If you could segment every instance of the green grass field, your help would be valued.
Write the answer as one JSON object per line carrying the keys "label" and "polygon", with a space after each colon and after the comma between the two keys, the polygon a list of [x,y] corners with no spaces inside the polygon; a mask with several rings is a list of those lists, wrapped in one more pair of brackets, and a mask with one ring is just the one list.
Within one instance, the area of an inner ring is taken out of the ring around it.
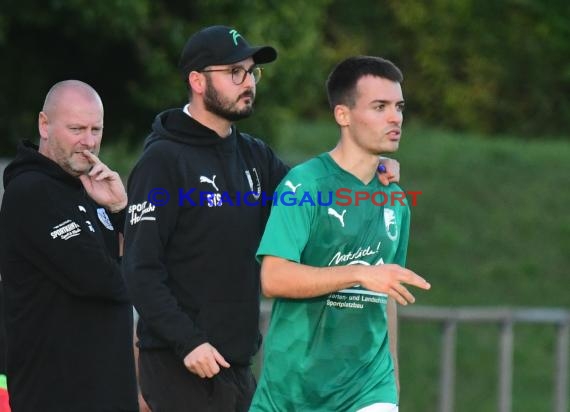
{"label": "green grass field", "polygon": [[[412,209],[412,224],[407,266],[429,279],[433,290],[416,294],[418,305],[456,306],[570,307],[570,215],[567,211],[570,200],[570,142],[561,140],[536,139],[531,141],[506,137],[463,135],[412,126],[405,126],[400,151],[393,156],[401,162],[401,185],[407,190],[421,191],[417,206]],[[458,412],[491,412],[497,410],[497,369],[498,325],[459,325],[458,336],[455,406]],[[401,323],[399,348],[402,386],[402,412],[436,412],[438,390],[440,337],[438,324],[405,321]],[[554,332],[553,326],[519,325],[515,327],[515,347],[513,391],[513,412],[552,411]],[[277,153],[292,165],[333,147],[337,139],[337,129],[331,122],[287,125],[273,145]],[[132,153],[127,147],[109,149],[104,158],[125,176],[132,164]]]}

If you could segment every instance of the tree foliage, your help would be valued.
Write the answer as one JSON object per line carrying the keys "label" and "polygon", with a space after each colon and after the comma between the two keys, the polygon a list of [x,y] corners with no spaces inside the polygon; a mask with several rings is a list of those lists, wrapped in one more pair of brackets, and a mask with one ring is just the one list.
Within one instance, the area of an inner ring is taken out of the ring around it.
{"label": "tree foliage", "polygon": [[337,0],[335,4],[345,3],[340,7],[332,9],[332,20],[339,23],[335,38],[345,38],[355,34],[364,53],[387,55],[403,69],[405,77],[405,94],[414,115],[429,123],[458,129],[492,133],[516,133],[522,135],[566,134],[570,123],[570,18],[570,3],[564,0],[499,0],[490,2],[473,0],[436,0],[429,2],[418,0],[392,0],[370,3],[368,8],[350,8],[351,1]]}
{"label": "tree foliage", "polygon": [[209,0],[193,1],[109,0],[102,2],[79,0],[4,0],[0,23],[0,134],[0,152],[11,153],[17,139],[36,136],[36,119],[49,86],[60,80],[75,77],[91,84],[101,93],[106,109],[106,140],[125,138],[137,143],[145,136],[155,114],[165,108],[183,105],[187,92],[176,68],[180,51],[188,36],[200,28],[212,24],[234,25],[253,44],[273,44],[279,51],[279,59],[267,67],[258,89],[258,113],[240,127],[271,139],[291,118],[321,116],[328,112],[324,87],[326,75],[337,61],[351,54],[375,54],[390,58],[404,70],[405,78],[404,89],[412,117],[440,126],[484,132],[513,132],[525,135],[565,134],[570,124],[570,28],[570,3],[564,0],[499,0],[492,2],[469,0],[399,0],[373,1],[327,0],[279,2],[275,0]]}

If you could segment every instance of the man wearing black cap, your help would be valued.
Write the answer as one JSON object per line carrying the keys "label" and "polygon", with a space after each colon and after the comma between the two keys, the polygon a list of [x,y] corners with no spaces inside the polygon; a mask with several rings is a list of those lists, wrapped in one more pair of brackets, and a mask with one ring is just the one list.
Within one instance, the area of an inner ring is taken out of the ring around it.
{"label": "man wearing black cap", "polygon": [[[239,32],[229,27],[213,25],[191,36],[181,54],[180,67],[189,90],[189,103],[183,108],[168,110],[158,115],[146,140],[144,153],[132,172],[128,184],[129,201],[125,239],[124,274],[134,305],[139,313],[140,381],[142,393],[153,412],[202,411],[246,411],[255,389],[255,381],[249,365],[261,342],[259,330],[259,269],[254,257],[271,202],[261,202],[261,194],[269,197],[288,169],[263,142],[237,130],[233,122],[251,115],[261,68],[257,65],[274,61],[278,55],[273,47],[251,47]],[[159,187],[170,199],[166,202],[151,197]]]}
{"label": "man wearing black cap", "polygon": [[257,84],[261,75],[260,64],[272,62],[277,58],[277,51],[270,46],[252,47],[236,29],[223,26],[211,26],[190,37],[182,52],[179,65],[189,90],[189,102],[185,107],[165,111],[157,116],[145,144],[144,152],[131,174],[128,184],[129,202],[125,234],[124,276],[133,302],[140,315],[138,330],[140,353],[140,382],[142,393],[153,412],[202,411],[247,411],[255,388],[255,380],[250,369],[251,360],[260,346],[259,319],[260,288],[259,267],[254,257],[268,214],[275,188],[289,169],[264,142],[239,131],[233,123],[252,114]]}

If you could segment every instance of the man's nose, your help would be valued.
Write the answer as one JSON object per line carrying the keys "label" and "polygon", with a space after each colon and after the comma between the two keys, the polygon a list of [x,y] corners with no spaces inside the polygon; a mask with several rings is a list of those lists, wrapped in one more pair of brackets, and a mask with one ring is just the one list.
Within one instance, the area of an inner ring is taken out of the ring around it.
{"label": "man's nose", "polygon": [[98,136],[95,131],[91,130],[92,129],[87,128],[83,134],[81,140],[81,144],[89,148],[90,149],[94,148],[97,143]]}
{"label": "man's nose", "polygon": [[251,88],[255,88],[256,84],[255,79],[253,73],[247,72],[246,71],[245,78],[243,84]]}
{"label": "man's nose", "polygon": [[388,122],[397,124],[401,124],[403,120],[403,115],[402,111],[395,107],[396,108],[393,108],[389,109],[388,116]]}

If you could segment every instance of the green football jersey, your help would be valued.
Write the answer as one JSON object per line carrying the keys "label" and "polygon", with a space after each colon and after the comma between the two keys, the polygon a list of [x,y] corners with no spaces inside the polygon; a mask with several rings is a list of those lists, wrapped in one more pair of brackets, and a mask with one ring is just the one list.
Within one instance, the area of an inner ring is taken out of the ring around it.
{"label": "green football jersey", "polygon": [[[250,411],[353,411],[377,402],[398,403],[393,366],[388,343],[386,309],[387,295],[370,291],[358,286],[322,296],[308,299],[278,299],[274,301],[270,325],[264,345],[264,360],[261,378]],[[387,263],[396,263],[404,266],[408,241],[410,210],[401,188],[394,183],[385,188],[375,177],[367,185],[337,165],[329,154],[325,153],[291,170],[278,187],[278,194],[257,254],[258,259],[270,255],[317,267],[348,265],[377,265]],[[367,192],[371,197],[367,200],[360,200],[356,205],[356,198],[363,199]]]}

